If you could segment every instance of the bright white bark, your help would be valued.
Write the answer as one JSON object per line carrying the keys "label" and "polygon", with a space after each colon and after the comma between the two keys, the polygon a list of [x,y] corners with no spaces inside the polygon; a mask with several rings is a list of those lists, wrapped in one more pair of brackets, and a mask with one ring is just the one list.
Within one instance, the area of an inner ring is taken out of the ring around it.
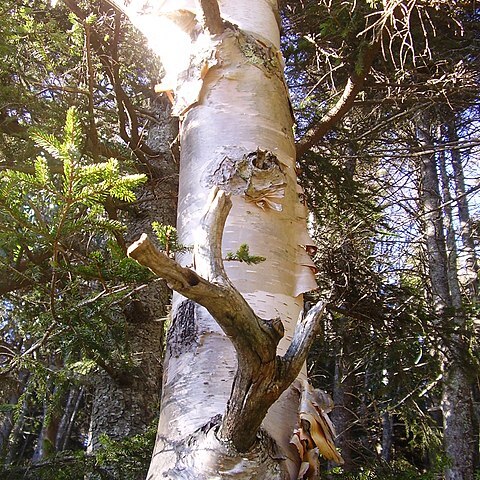
{"label": "bright white bark", "polygon": [[[223,234],[223,257],[229,252],[236,252],[241,244],[247,244],[252,254],[266,257],[265,261],[256,265],[227,261],[225,266],[229,279],[259,317],[266,319],[281,318],[286,333],[277,351],[280,356],[287,351],[303,306],[302,292],[316,288],[312,263],[304,248],[312,243],[306,231],[306,208],[302,203],[295,173],[295,149],[292,129],[293,121],[279,48],[280,42],[276,0],[219,1],[222,18],[227,21],[223,33],[212,37],[201,28],[196,19],[202,18],[197,2],[185,0],[156,2],[153,8],[148,1],[134,0],[121,7],[147,37],[153,50],[163,56],[172,49],[172,42],[181,42],[188,50],[188,55],[178,52],[178,65],[171,57],[167,62],[167,80],[161,88],[175,90],[174,110],[181,118],[180,140],[181,150],[177,231],[182,245],[202,245],[203,235],[201,221],[211,187],[218,187],[230,194],[233,205]],[[173,304],[173,320],[168,340],[158,437],[148,478],[186,478],[176,468],[182,442],[209,423],[211,419],[224,414],[236,369],[236,357],[232,344],[215,321],[204,309],[175,294]],[[297,478],[301,460],[296,449],[290,442],[299,418],[299,390],[297,386],[287,390],[270,409],[263,426],[279,448],[277,473],[265,475],[259,466],[249,472],[238,464],[234,469],[243,469],[243,478]],[[182,265],[194,268],[199,275],[204,276],[201,259],[193,253],[183,253],[176,258]],[[166,21],[178,32],[170,40],[159,37]],[[204,457],[191,462],[212,462],[212,445],[206,440]],[[218,478],[229,478],[227,474],[218,473]]]}

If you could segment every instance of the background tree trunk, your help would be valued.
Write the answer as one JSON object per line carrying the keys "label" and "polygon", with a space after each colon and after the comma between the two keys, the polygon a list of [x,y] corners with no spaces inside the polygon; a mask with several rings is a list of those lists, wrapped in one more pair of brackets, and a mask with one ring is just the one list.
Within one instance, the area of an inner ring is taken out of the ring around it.
{"label": "background tree trunk", "polygon": [[55,449],[58,453],[67,449],[74,421],[78,413],[80,405],[84,397],[84,387],[74,386],[70,388],[62,417],[59,423],[58,429],[55,441]]}
{"label": "background tree trunk", "polygon": [[[448,262],[445,241],[442,202],[440,194],[436,160],[434,154],[425,154],[420,157],[421,179],[420,201],[422,207],[424,223],[424,231],[433,304],[441,339],[439,347],[443,370],[443,388],[441,405],[443,416],[445,450],[451,464],[445,471],[445,479],[450,480],[468,480],[473,478],[473,457],[472,404],[470,383],[465,370],[466,350],[465,321],[453,304],[448,279]],[[432,141],[430,119],[426,114],[421,114],[417,126],[417,137],[420,148],[431,151]]]}
{"label": "background tree trunk", "polygon": [[[107,372],[99,371],[93,379],[93,397],[90,430],[89,450],[93,451],[100,447],[100,435],[105,434],[113,440],[119,440],[145,431],[157,414],[161,388],[162,361],[165,325],[170,299],[170,292],[164,282],[156,281],[139,291],[125,309],[124,313],[128,322],[127,343],[126,348],[130,351],[135,363],[133,371],[124,377],[112,378]],[[156,119],[151,121],[148,131],[148,143],[150,148],[157,153],[157,157],[148,159],[152,169],[148,173],[148,181],[138,192],[136,205],[129,209],[127,241],[131,242],[143,232],[152,230],[151,224],[154,220],[162,224],[173,225],[175,221],[177,181],[177,166],[172,156],[170,145],[176,135],[176,121],[170,117],[170,108],[166,102],[161,100],[150,107]]]}
{"label": "background tree trunk", "polygon": [[[59,405],[50,405],[47,397],[44,402],[42,423],[40,433],[39,433],[35,449],[32,458],[32,462],[35,463],[41,462],[50,456],[55,453],[56,438],[58,433],[58,428],[61,418],[61,414],[59,410]],[[54,396],[56,387],[54,387],[52,394]]]}
{"label": "background tree trunk", "polygon": [[[470,215],[462,161],[460,151],[455,148],[450,151],[455,189],[455,195],[457,200],[458,214],[460,225],[460,234],[462,241],[465,258],[465,266],[467,273],[467,282],[466,286],[471,301],[476,303],[478,296],[478,275],[479,269],[472,228],[472,220]],[[449,142],[458,142],[459,138],[457,133],[455,120],[452,120],[447,123],[448,137]]]}
{"label": "background tree trunk", "polygon": [[348,361],[348,354],[349,342],[344,336],[342,339],[343,346],[337,354],[335,360],[334,388],[333,389],[333,400],[335,407],[332,413],[331,417],[337,433],[336,444],[341,452],[344,462],[343,468],[345,472],[355,472],[355,466],[352,448],[353,444],[351,430],[355,420],[354,413],[353,399],[355,383],[355,377],[351,370],[351,366]]}

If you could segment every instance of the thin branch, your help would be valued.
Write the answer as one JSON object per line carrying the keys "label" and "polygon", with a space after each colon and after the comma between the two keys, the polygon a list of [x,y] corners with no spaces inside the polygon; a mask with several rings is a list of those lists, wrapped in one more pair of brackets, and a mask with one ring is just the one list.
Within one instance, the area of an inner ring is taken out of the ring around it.
{"label": "thin branch", "polygon": [[335,104],[320,120],[320,121],[310,128],[297,144],[296,149],[297,157],[301,156],[311,148],[330,130],[335,126],[352,107],[357,95],[363,88],[373,62],[379,50],[379,43],[375,42],[368,47],[363,56],[362,61],[360,66],[356,66],[355,70],[348,80],[341,96]]}
{"label": "thin branch", "polygon": [[94,104],[94,76],[95,74],[92,61],[91,42],[91,26],[88,21],[84,21],[85,37],[85,45],[87,69],[86,76],[87,74],[88,93],[88,102],[89,124],[89,139],[92,145],[92,152],[94,159],[98,159],[98,146],[99,142],[95,119]]}
{"label": "thin branch", "polygon": [[[93,28],[90,29],[90,38],[91,46],[97,54],[99,60],[103,66],[103,70],[108,77],[114,89],[119,125],[119,134],[123,141],[127,144],[139,161],[150,169],[153,169],[147,157],[152,157],[156,156],[156,152],[152,151],[142,140],[138,132],[139,128],[138,119],[135,109],[128,96],[122,88],[119,67],[120,63],[118,57],[118,44],[120,36],[121,18],[121,13],[118,9],[124,3],[108,2],[116,7],[114,22],[114,33],[111,42],[105,42],[102,36]],[[73,0],[65,0],[66,5],[83,23],[86,19],[87,15]],[[100,150],[99,154],[104,154]]]}
{"label": "thin branch", "polygon": [[43,266],[44,262],[51,256],[51,251],[37,253],[30,260],[30,262],[24,261],[15,266],[10,265],[1,259],[0,262],[1,266],[0,271],[0,296],[5,295],[11,292],[30,286],[35,283],[41,282],[47,279],[50,275],[50,269],[48,268],[43,271],[41,278],[32,278],[26,275],[25,273],[32,264],[34,265]]}
{"label": "thin branch", "polygon": [[282,390],[286,389],[295,379],[298,375],[307,357],[309,351],[315,339],[320,332],[322,325],[321,320],[327,304],[325,300],[320,301],[310,309],[304,319],[298,322],[296,326],[292,341],[286,353],[279,360],[277,380]]}
{"label": "thin branch", "polygon": [[[44,335],[20,355],[13,358],[7,366],[0,370],[0,377],[4,377],[14,369],[22,359],[33,353],[46,343],[47,340],[51,337],[54,332],[55,328],[58,326],[54,319],[52,322],[44,333]],[[57,332],[58,334],[62,332]]]}

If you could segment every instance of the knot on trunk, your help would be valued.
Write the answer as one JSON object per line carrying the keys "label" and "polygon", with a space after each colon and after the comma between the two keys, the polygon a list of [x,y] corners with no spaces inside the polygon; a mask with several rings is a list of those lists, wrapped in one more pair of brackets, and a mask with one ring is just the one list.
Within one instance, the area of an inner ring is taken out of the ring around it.
{"label": "knot on trunk", "polygon": [[228,154],[218,153],[224,158],[213,160],[211,169],[207,169],[211,172],[205,179],[206,186],[210,187],[217,186],[229,193],[243,196],[247,202],[253,203],[263,209],[271,209],[275,211],[282,211],[285,193],[286,179],[284,168],[274,153],[270,151],[258,148],[253,153],[236,147],[228,147]]}

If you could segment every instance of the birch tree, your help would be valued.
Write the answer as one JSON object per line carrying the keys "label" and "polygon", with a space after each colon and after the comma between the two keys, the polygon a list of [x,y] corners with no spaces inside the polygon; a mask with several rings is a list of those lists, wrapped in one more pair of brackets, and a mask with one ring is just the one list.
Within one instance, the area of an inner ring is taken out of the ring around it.
{"label": "birch tree", "polygon": [[174,113],[180,116],[180,171],[177,227],[179,244],[184,247],[175,260],[155,248],[145,235],[129,248],[130,255],[167,280],[174,291],[172,321],[168,338],[158,436],[148,478],[290,478],[315,478],[318,468],[318,451],[341,464],[342,460],[331,442],[331,425],[326,414],[332,408],[330,398],[309,386],[303,367],[308,348],[316,334],[325,302],[320,302],[302,319],[303,293],[316,288],[312,262],[305,250],[313,243],[306,232],[306,210],[295,174],[295,148],[292,130],[293,120],[285,81],[280,46],[277,2],[272,0],[238,2],[236,1],[115,2],[147,37],[153,50],[161,56],[166,75],[158,89],[172,97]]}

